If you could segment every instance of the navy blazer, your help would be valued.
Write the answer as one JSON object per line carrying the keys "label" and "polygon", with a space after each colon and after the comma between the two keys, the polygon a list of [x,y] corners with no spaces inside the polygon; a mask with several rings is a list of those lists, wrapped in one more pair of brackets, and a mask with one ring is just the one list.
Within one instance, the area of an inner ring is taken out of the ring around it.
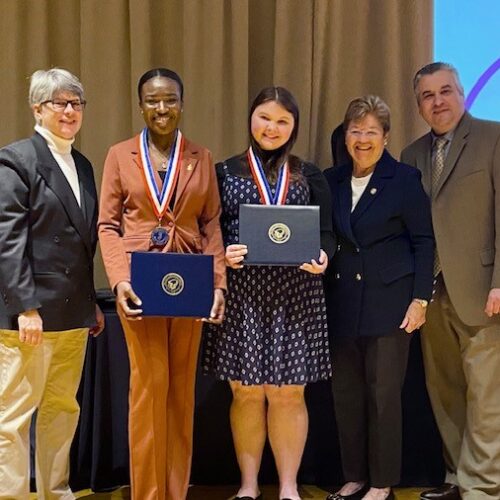
{"label": "navy blazer", "polygon": [[432,292],[434,247],[434,241],[429,200],[422,187],[419,170],[398,162],[384,151],[365,190],[352,213],[352,191],[351,187],[352,163],[329,169],[324,172],[332,193],[334,229],[338,239],[337,251],[328,268],[325,279],[325,288],[330,330],[330,334],[336,336],[383,336],[398,332],[408,306],[413,298],[430,300]]}
{"label": "navy blazer", "polygon": [[42,318],[44,331],[58,331],[95,325],[95,295],[93,279],[93,258],[97,241],[96,223],[97,215],[97,198],[92,166],[84,156],[72,148],[72,153],[78,173],[81,198],[80,208],[68,182],[41,135],[36,134],[32,137],[9,145],[0,149],[0,328],[17,329],[17,317],[19,313],[32,309],[38,309]]}

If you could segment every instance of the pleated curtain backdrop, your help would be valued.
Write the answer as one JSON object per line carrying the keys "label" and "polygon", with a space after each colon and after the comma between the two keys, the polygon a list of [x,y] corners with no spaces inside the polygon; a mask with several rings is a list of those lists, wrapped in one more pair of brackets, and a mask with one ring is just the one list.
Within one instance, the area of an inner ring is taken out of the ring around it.
{"label": "pleated curtain backdrop", "polygon": [[[301,113],[301,128],[295,153],[323,168],[331,165],[330,134],[343,117],[347,104],[352,98],[368,93],[379,94],[392,109],[391,152],[397,156],[402,147],[426,129],[416,110],[411,83],[414,72],[432,57],[432,0],[0,0],[0,146],[32,134],[33,119],[27,103],[28,78],[37,68],[65,67],[79,76],[84,84],[88,105],[76,146],[93,162],[99,182],[106,152],[109,146],[138,132],[143,125],[138,109],[137,80],[144,71],[157,66],[165,66],[177,71],[185,82],[185,98],[182,129],[189,138],[211,149],[217,161],[243,150],[247,144],[247,116],[249,104],[261,88],[268,85],[284,85],[297,97]],[[108,286],[100,264],[97,273],[97,286]]]}

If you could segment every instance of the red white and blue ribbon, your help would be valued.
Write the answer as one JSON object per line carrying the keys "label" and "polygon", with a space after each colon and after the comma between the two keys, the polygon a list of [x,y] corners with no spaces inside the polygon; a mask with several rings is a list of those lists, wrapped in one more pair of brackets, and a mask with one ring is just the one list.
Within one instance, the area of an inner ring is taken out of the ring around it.
{"label": "red white and blue ribbon", "polygon": [[280,167],[274,197],[272,191],[259,158],[254,154],[252,147],[249,147],[247,154],[247,158],[255,182],[259,192],[262,204],[267,205],[285,205],[290,179],[290,172],[288,162],[286,162]]}
{"label": "red white and blue ribbon", "polygon": [[184,141],[181,131],[177,130],[176,136],[172,144],[162,189],[160,190],[155,178],[155,173],[150,158],[148,144],[148,131],[145,127],[141,132],[139,138],[139,142],[141,165],[148,195],[158,220],[161,220],[169,207],[169,203],[175,189],[182,159],[182,153]]}

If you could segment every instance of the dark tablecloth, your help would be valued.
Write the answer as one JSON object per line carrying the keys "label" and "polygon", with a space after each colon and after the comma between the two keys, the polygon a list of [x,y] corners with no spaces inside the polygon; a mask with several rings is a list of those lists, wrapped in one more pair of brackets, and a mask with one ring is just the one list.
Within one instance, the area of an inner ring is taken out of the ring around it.
{"label": "dark tablecloth", "polygon": [[[106,319],[106,329],[100,336],[89,341],[84,371],[78,397],[81,404],[81,419],[71,452],[71,484],[74,489],[91,488],[95,491],[106,491],[128,483],[127,404],[129,369],[127,351],[120,323],[111,300],[100,300]],[[238,484],[239,473],[232,443],[229,422],[230,391],[228,385],[203,376],[199,370],[197,379],[193,461],[191,483],[196,484]],[[441,444],[425,389],[419,336],[415,335],[411,344],[409,365],[403,395],[404,421],[402,486],[438,485],[443,480],[444,468],[441,456]],[[341,483],[342,478],[330,383],[320,382],[307,387],[306,396],[310,419],[308,439],[298,480],[305,484],[331,485]],[[260,479],[262,483],[272,483],[278,480],[269,447],[267,447],[263,459]]]}

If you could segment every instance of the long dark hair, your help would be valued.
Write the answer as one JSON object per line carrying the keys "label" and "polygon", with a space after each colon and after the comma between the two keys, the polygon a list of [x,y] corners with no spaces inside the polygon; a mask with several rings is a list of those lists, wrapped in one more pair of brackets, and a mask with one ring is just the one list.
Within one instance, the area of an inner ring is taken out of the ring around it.
{"label": "long dark hair", "polygon": [[[297,103],[292,93],[283,87],[275,86],[263,88],[253,101],[250,108],[248,118],[248,127],[250,139],[250,143],[255,154],[261,159],[266,175],[270,180],[275,181],[277,177],[279,169],[284,162],[288,160],[291,174],[291,179],[296,181],[302,179],[300,160],[296,157],[290,154],[290,152],[297,139],[299,128],[299,111]],[[253,136],[251,130],[251,122],[253,113],[258,106],[268,102],[276,102],[293,115],[294,121],[294,126],[290,137],[286,143],[276,150],[268,151],[261,148]]]}
{"label": "long dark hair", "polygon": [[140,103],[142,100],[142,96],[141,94],[143,85],[151,79],[157,77],[165,77],[171,79],[177,83],[179,88],[181,101],[183,101],[183,96],[184,88],[182,80],[178,74],[172,70],[165,68],[154,68],[144,73],[139,80],[137,89]]}

